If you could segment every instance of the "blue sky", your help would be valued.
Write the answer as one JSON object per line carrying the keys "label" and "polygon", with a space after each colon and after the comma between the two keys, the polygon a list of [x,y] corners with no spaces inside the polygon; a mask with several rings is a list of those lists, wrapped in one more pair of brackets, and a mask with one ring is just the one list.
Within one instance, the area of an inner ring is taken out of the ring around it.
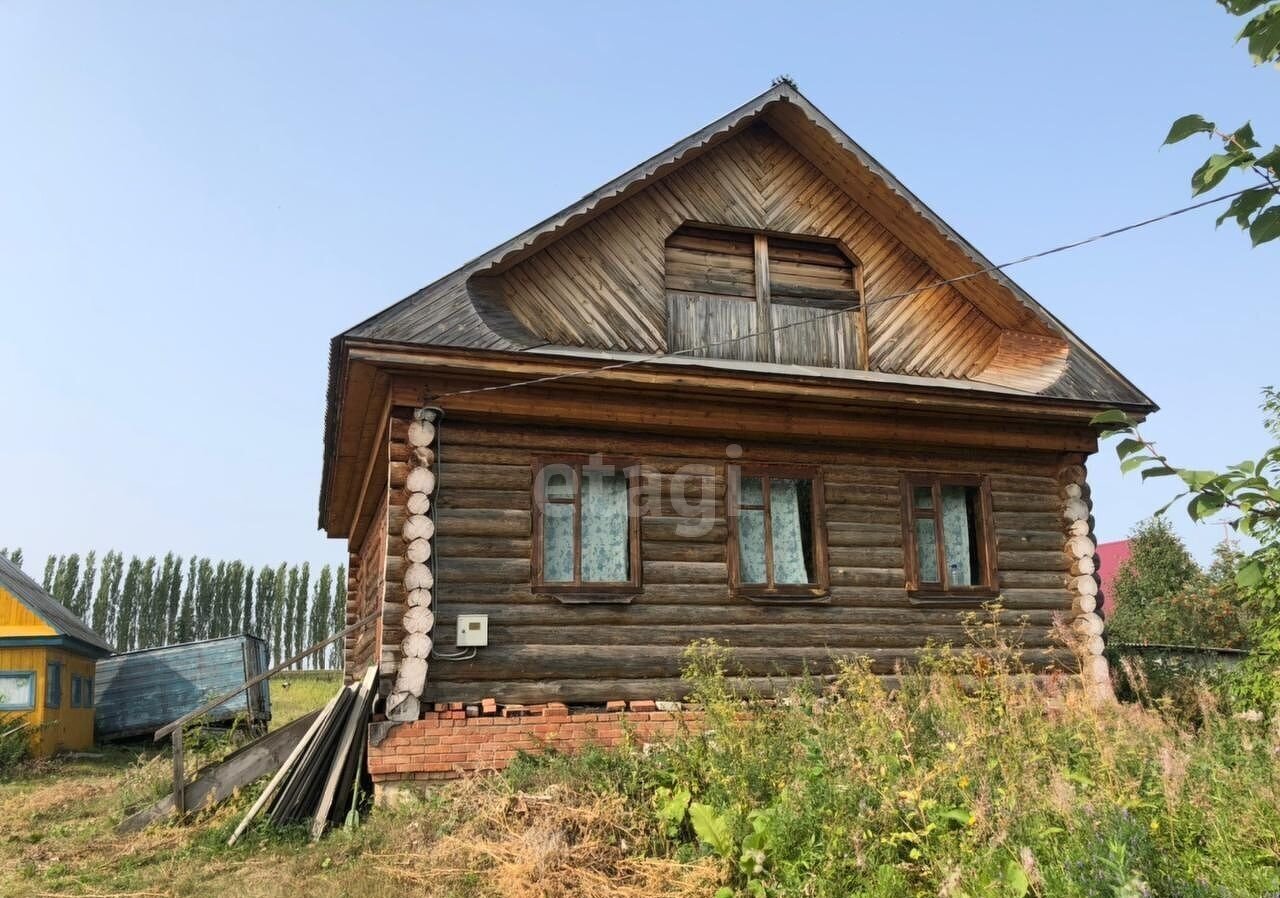
{"label": "blue sky", "polygon": [[[623,4],[114,4],[9,2],[0,5],[0,546],[22,545],[37,568],[44,553],[115,547],[129,553],[183,552],[264,562],[343,560],[343,547],[315,530],[328,339],[759,93],[782,73],[989,257],[999,262],[1187,203],[1189,175],[1209,145],[1158,148],[1172,118],[1196,110],[1233,126],[1251,116],[1262,139],[1280,139],[1275,99],[1280,73],[1254,68],[1233,38],[1240,25],[1209,0],[1044,3]],[[1279,381],[1273,339],[1280,330],[1280,244],[1257,250],[1206,211],[1013,270],[1010,274],[1164,407],[1146,428],[1175,459],[1200,468],[1238,460],[1267,445],[1256,408],[1260,386]],[[1100,538],[1113,540],[1166,499],[1162,486],[1120,477],[1109,449],[1091,465]],[[1206,558],[1222,528],[1186,525],[1174,518],[1198,555]]]}

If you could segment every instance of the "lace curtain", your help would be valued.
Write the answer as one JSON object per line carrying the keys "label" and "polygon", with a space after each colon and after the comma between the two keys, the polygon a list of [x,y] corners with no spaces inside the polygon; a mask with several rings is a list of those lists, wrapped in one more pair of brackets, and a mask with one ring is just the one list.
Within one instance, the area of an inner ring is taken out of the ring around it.
{"label": "lace curtain", "polygon": [[[590,473],[581,478],[581,578],[583,583],[619,583],[629,581],[629,534],[627,477],[623,474],[605,475]],[[547,582],[572,582],[574,578],[575,544],[574,507],[572,503],[547,501],[543,510],[543,579]],[[568,474],[556,473],[548,475],[546,490],[547,498],[573,498],[572,483]]]}
{"label": "lace curtain", "polygon": [[[975,584],[972,556],[973,539],[970,509],[972,498],[970,488],[958,485],[945,485],[941,487],[942,507],[942,541],[948,586],[969,586]],[[941,582],[938,561],[938,544],[935,520],[931,517],[918,517],[915,522],[917,559],[922,583],[937,584]],[[917,499],[917,507],[928,508],[930,504],[921,495]]]}
{"label": "lace curtain", "polygon": [[34,675],[27,673],[0,673],[0,708],[15,709],[26,709],[34,707]]}
{"label": "lace curtain", "polygon": [[[804,584],[813,582],[805,547],[806,509],[801,507],[809,501],[809,482],[785,479],[773,479],[770,483],[770,525],[772,537],[774,583],[780,585]],[[740,579],[743,584],[763,584],[768,583],[765,556],[765,511],[758,508],[741,508],[738,513]],[[746,477],[741,480],[739,505],[764,505],[762,478]]]}
{"label": "lace curtain", "polygon": [[813,581],[807,568],[802,531],[799,482],[795,480],[773,479],[771,483],[771,495],[770,510],[773,546],[774,584],[805,584]]}
{"label": "lace curtain", "polygon": [[626,477],[620,474],[605,476],[584,476],[581,500],[582,516],[581,574],[583,582],[607,583],[629,581],[628,564],[629,535],[628,522],[628,493]]}
{"label": "lace curtain", "polygon": [[[764,511],[759,508],[740,509],[738,518],[740,569],[739,573],[741,582],[747,584],[763,584],[767,583],[764,542]],[[740,505],[763,505],[762,479],[754,477],[746,477],[741,480],[740,493]]]}
{"label": "lace curtain", "polygon": [[969,503],[969,489],[964,486],[945,486],[941,487],[942,503],[943,543],[945,560],[947,565],[947,581],[950,586],[969,586],[974,582],[971,558],[971,541]]}

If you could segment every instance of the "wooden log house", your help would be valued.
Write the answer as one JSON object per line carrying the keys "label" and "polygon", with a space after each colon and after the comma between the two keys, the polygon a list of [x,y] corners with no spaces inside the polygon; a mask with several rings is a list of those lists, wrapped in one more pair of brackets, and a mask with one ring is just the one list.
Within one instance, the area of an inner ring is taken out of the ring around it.
{"label": "wooden log house", "polygon": [[[827,670],[835,656],[863,655],[886,675],[932,640],[964,641],[962,615],[998,598],[1009,616],[1026,617],[1029,657],[1048,661],[1055,617],[1070,618],[1087,643],[1091,676],[1105,679],[1086,460],[1098,447],[1090,416],[1111,407],[1142,417],[1156,408],[1149,398],[980,254],[788,83],[782,83],[519,235],[333,339],[319,526],[350,546],[349,624],[381,608],[380,620],[347,639],[344,664],[351,679],[376,662],[387,719],[404,722],[464,715],[464,703],[589,705],[677,698],[684,646],[707,637],[729,645],[752,678]],[[464,637],[486,634],[478,647],[458,646],[460,615]]]}

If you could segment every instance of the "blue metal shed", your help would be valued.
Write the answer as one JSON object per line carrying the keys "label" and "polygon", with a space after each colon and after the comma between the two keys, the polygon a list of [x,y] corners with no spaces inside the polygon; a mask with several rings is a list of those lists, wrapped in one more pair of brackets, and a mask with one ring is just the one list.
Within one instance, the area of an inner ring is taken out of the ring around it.
{"label": "blue metal shed", "polygon": [[[209,700],[269,669],[267,644],[258,637],[245,634],[117,654],[98,662],[95,687],[96,727],[98,739],[119,739],[153,732]],[[214,709],[205,718],[211,722],[227,722],[239,716],[255,724],[271,720],[269,685],[264,681]]]}

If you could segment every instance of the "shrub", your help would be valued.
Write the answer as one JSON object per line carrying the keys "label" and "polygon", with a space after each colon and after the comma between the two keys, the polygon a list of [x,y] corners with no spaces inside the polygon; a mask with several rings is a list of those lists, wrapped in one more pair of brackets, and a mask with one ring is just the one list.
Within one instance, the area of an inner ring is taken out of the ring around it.
{"label": "shrub", "polygon": [[31,727],[20,727],[21,719],[15,716],[0,716],[0,778],[7,778],[12,775],[20,763],[30,755]]}
{"label": "shrub", "polygon": [[1016,896],[1257,896],[1279,888],[1274,835],[1280,828],[1280,778],[1276,760],[1277,734],[1263,724],[1210,711],[1194,731],[1135,705],[1096,705],[1065,673],[1042,681],[1026,675],[1013,652],[936,650],[890,692],[864,661],[844,662],[833,680],[808,680],[774,700],[736,692],[731,654],[705,645],[691,654],[688,675],[704,717],[665,745],[643,752],[626,748],[608,763],[598,755],[550,760],[560,779],[603,795],[622,795],[647,834],[636,850],[680,861],[711,857],[721,865],[720,898],[731,896]]}

